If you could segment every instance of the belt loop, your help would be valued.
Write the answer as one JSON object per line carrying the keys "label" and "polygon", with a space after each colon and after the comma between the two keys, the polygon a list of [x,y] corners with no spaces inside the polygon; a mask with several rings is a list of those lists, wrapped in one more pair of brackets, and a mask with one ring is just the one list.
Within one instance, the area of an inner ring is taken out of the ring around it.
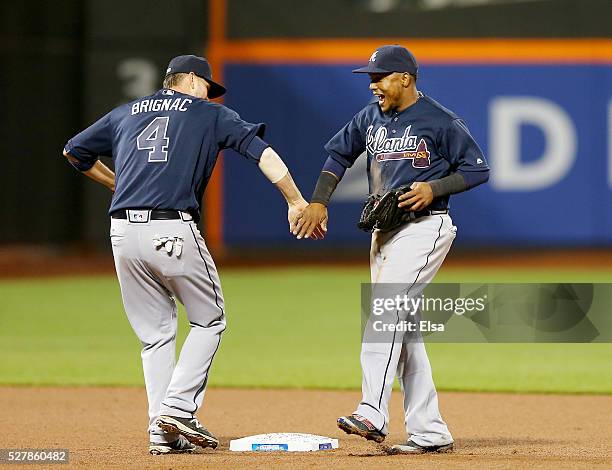
{"label": "belt loop", "polygon": [[193,218],[191,214],[187,212],[182,211],[178,211],[181,219],[184,222],[188,222],[193,221]]}

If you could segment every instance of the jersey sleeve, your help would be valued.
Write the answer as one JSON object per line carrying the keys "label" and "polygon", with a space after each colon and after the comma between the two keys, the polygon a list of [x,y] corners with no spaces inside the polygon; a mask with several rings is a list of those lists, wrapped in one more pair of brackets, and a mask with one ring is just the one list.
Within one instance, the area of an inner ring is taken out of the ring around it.
{"label": "jersey sleeve", "polygon": [[251,160],[258,162],[263,151],[268,145],[260,139],[264,136],[266,125],[263,123],[254,124],[242,120],[236,112],[226,107],[222,106],[218,114],[216,127],[217,141],[221,149],[232,149]]}
{"label": "jersey sleeve", "polygon": [[363,119],[363,111],[356,115],[341,129],[329,141],[324,147],[331,158],[345,168],[350,168],[361,154],[363,153],[366,147],[365,138],[365,131],[362,124]]}
{"label": "jersey sleeve", "polygon": [[453,171],[462,174],[468,186],[472,187],[485,181],[488,179],[489,169],[486,159],[481,149],[470,133],[465,123],[460,119],[454,119],[449,124],[442,136],[441,143],[442,154],[449,162]]}
{"label": "jersey sleeve", "polygon": [[87,171],[93,166],[100,156],[112,156],[112,136],[110,119],[111,113],[109,113],[69,140],[63,150],[73,156],[79,162],[74,165],[79,171]]}

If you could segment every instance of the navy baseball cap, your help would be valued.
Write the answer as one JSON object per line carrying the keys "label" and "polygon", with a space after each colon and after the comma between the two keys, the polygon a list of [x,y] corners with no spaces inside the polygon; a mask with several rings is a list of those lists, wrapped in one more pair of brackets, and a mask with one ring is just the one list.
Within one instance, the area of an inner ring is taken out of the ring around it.
{"label": "navy baseball cap", "polygon": [[417,75],[418,67],[415,57],[404,47],[397,45],[386,45],[378,48],[371,56],[367,66],[353,70],[353,73],[381,73],[404,72]]}
{"label": "navy baseball cap", "polygon": [[192,55],[182,55],[173,58],[168,65],[166,72],[166,76],[176,73],[188,73],[192,72],[196,75],[206,80],[210,85],[208,93],[208,98],[216,98],[221,96],[226,93],[226,88],[212,80],[212,72],[210,64],[205,58]]}

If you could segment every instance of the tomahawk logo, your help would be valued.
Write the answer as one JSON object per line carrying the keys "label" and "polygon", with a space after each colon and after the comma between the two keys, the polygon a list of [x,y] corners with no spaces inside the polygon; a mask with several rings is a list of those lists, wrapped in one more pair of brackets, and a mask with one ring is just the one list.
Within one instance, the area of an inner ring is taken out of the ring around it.
{"label": "tomahawk logo", "polygon": [[370,62],[375,62],[378,52],[379,51],[373,51],[375,52],[371,55],[370,60]]}
{"label": "tomahawk logo", "polygon": [[414,168],[427,168],[430,164],[430,153],[423,137],[419,141],[418,136],[410,135],[411,126],[407,127],[402,137],[388,137],[388,130],[384,127],[379,127],[374,133],[373,126],[369,126],[366,135],[366,148],[369,154],[375,157],[378,162],[411,159]]}

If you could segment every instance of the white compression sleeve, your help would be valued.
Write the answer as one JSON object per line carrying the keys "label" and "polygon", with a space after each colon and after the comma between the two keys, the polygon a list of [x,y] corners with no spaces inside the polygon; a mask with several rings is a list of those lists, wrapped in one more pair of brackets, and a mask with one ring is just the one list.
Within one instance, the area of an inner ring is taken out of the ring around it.
{"label": "white compression sleeve", "polygon": [[280,157],[271,147],[267,147],[262,154],[258,165],[263,174],[273,183],[276,183],[288,174],[288,169]]}

